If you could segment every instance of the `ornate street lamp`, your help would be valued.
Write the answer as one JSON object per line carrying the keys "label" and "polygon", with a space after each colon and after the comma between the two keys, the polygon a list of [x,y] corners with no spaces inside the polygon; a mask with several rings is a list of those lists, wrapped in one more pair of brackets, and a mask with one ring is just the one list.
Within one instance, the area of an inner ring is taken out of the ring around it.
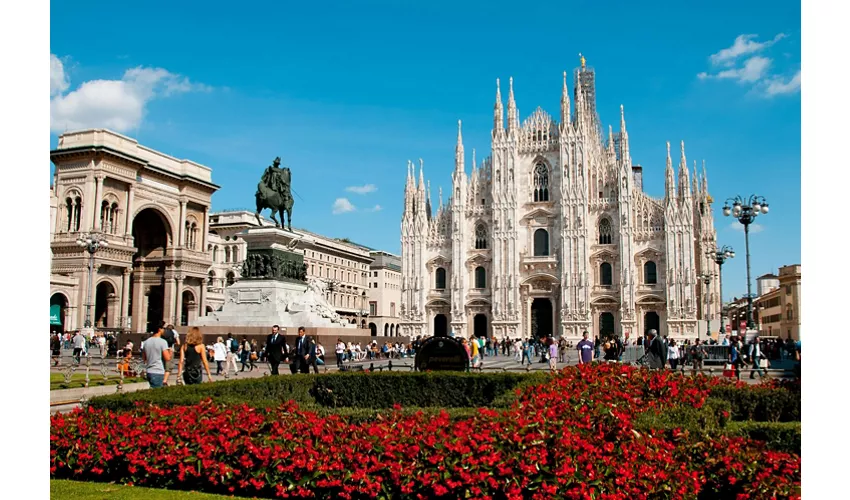
{"label": "ornate street lamp", "polygon": [[705,297],[705,303],[704,316],[707,322],[707,330],[706,335],[711,336],[710,329],[709,300],[710,295],[708,292],[708,288],[712,280],[715,275],[712,273],[704,273],[697,276],[697,279],[701,280],[704,283],[705,287],[703,288]]}
{"label": "ornate street lamp", "polygon": [[84,324],[85,328],[90,328],[93,326],[92,319],[92,307],[93,277],[94,261],[95,253],[101,248],[105,248],[109,246],[108,242],[101,236],[96,233],[83,235],[76,240],[77,244],[89,253],[89,264],[88,285],[85,322]]}
{"label": "ornate street lamp", "polygon": [[718,265],[718,269],[720,301],[720,329],[721,333],[725,333],[724,314],[722,288],[722,266],[725,262],[726,259],[735,257],[735,251],[730,247],[725,245],[721,248],[718,248],[714,250],[709,250],[707,253],[708,258],[714,261]]}
{"label": "ornate street lamp", "polygon": [[360,324],[357,325],[358,329],[362,327],[363,320],[369,312],[366,310],[367,292],[363,289],[361,297],[361,306],[359,311],[360,313]]}
{"label": "ornate street lamp", "polygon": [[[749,330],[754,328],[752,304],[753,297],[751,291],[750,260],[749,243],[749,226],[756,218],[760,214],[767,214],[769,210],[768,204],[765,198],[757,195],[752,195],[745,199],[739,195],[734,198],[727,199],[723,209],[724,216],[733,216],[744,226],[746,251],[747,283],[747,329]],[[729,205],[730,201],[732,204],[731,208]]]}

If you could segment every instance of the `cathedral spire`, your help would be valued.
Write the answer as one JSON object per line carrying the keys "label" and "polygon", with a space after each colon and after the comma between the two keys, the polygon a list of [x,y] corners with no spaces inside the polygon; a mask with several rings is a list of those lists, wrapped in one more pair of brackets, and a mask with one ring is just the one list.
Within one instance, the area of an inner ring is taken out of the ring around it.
{"label": "cathedral spire", "polygon": [[570,121],[570,101],[568,93],[567,82],[567,73],[565,70],[563,73],[563,83],[561,103],[561,122],[562,126],[568,125]]}
{"label": "cathedral spire", "polygon": [[708,185],[706,169],[705,164],[705,160],[703,160],[702,163],[702,192],[707,195],[708,193]]}
{"label": "cathedral spire", "polygon": [[666,171],[665,189],[667,201],[675,199],[676,186],[675,175],[672,166],[672,162],[670,148],[670,143],[669,140],[666,144],[667,148]]}
{"label": "cathedral spire", "polygon": [[700,186],[700,180],[697,171],[697,162],[695,159],[693,162],[694,167],[693,174],[693,192],[695,196],[701,193]]}
{"label": "cathedral spire", "polygon": [[508,114],[508,133],[517,132],[519,128],[518,116],[518,112],[515,101],[513,89],[513,80],[511,76],[509,80]]}
{"label": "cathedral spire", "polygon": [[691,188],[689,180],[689,174],[685,152],[684,141],[681,141],[681,152],[679,174],[679,195],[681,200],[689,199],[691,196]]}
{"label": "cathedral spire", "polygon": [[475,169],[477,165],[476,164],[475,148],[473,148],[472,151],[472,163],[473,169]]}
{"label": "cathedral spire", "polygon": [[439,211],[441,212],[443,209],[443,196],[442,189],[441,185],[438,189],[439,203]]}
{"label": "cathedral spire", "polygon": [[620,110],[621,115],[620,126],[620,136],[621,142],[620,146],[621,152],[620,150],[621,159],[627,168],[631,170],[628,137],[626,128],[626,124],[624,116],[624,108],[621,103]]}
{"label": "cathedral spire", "polygon": [[464,170],[464,149],[462,135],[462,124],[461,120],[458,120],[458,130],[457,137],[456,154],[455,163],[456,161],[455,169],[460,172]]}
{"label": "cathedral spire", "polygon": [[577,127],[582,125],[582,123],[585,118],[585,101],[582,88],[581,82],[577,73],[574,84],[575,92],[575,103],[576,107],[575,120]]}
{"label": "cathedral spire", "polygon": [[498,134],[504,132],[503,113],[502,96],[501,98],[499,78],[497,78],[496,82],[497,86],[496,95],[496,101],[494,107],[494,124],[493,133],[494,137]]}
{"label": "cathedral spire", "polygon": [[611,125],[609,125],[608,138],[608,148],[607,148],[609,153],[614,153],[614,144],[613,129]]}

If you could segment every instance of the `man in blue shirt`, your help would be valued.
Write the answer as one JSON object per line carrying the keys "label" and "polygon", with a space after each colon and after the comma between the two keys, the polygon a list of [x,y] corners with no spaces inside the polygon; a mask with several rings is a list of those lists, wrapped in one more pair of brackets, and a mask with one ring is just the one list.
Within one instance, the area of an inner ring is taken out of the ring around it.
{"label": "man in blue shirt", "polygon": [[584,330],[583,335],[583,340],[577,344],[577,349],[579,352],[579,364],[586,364],[591,363],[594,353],[594,343],[588,339],[588,332]]}

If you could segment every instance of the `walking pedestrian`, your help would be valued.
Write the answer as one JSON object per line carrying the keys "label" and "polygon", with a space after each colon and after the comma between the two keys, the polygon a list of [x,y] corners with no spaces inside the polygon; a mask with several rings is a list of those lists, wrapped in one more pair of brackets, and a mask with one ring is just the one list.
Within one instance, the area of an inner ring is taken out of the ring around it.
{"label": "walking pedestrian", "polygon": [[202,335],[198,327],[191,327],[187,333],[185,342],[180,349],[180,357],[178,367],[178,374],[182,373],[183,382],[187,385],[200,384],[203,380],[203,372],[207,372],[207,380],[212,383],[212,377],[210,370]]}
{"label": "walking pedestrian", "polygon": [[236,364],[237,354],[239,350],[239,343],[236,338],[233,337],[231,333],[228,333],[225,345],[227,350],[225,358],[225,374],[232,368],[235,376],[239,374],[238,369]]}
{"label": "walking pedestrian", "polygon": [[165,328],[160,328],[151,337],[145,340],[142,350],[142,357],[145,364],[146,377],[149,383],[151,388],[162,388],[165,375],[165,362],[169,361],[173,354],[166,341],[161,338]]}
{"label": "walking pedestrian", "polygon": [[86,343],[86,339],[84,335],[79,331],[76,331],[72,341],[73,343],[73,357],[76,363],[80,364],[82,355],[85,348]]}
{"label": "walking pedestrian", "polygon": [[250,362],[251,344],[244,335],[240,343],[240,349],[239,356],[241,364],[241,372],[244,372],[247,367],[250,372]]}
{"label": "walking pedestrian", "polygon": [[677,345],[675,340],[671,340],[668,346],[667,358],[670,364],[671,370],[676,370],[679,360],[679,349]]}
{"label": "walking pedestrian", "polygon": [[752,341],[749,347],[748,356],[752,364],[752,367],[749,379],[755,379],[755,373],[757,372],[762,379],[767,376],[766,370],[760,366],[760,362],[762,356],[760,339],[757,335]]}
{"label": "walking pedestrian", "polygon": [[579,364],[588,364],[592,362],[594,354],[594,343],[588,339],[589,335],[587,331],[584,331],[582,335],[583,335],[583,339],[578,343],[576,347],[580,354],[579,357]]}
{"label": "walking pedestrian", "polygon": [[285,334],[285,330],[281,333],[278,325],[272,326],[272,333],[267,337],[266,344],[264,351],[269,363],[271,375],[278,375],[280,362],[286,359],[290,349],[286,343]]}
{"label": "walking pedestrian", "polygon": [[220,375],[222,372],[223,363],[227,358],[227,349],[224,343],[224,339],[220,336],[219,336],[216,343],[213,347],[214,355],[214,360],[217,366],[217,370],[216,375]]}
{"label": "walking pedestrian", "polygon": [[558,346],[551,337],[548,339],[549,347],[549,367],[552,372],[557,371]]}
{"label": "walking pedestrian", "polygon": [[61,345],[61,341],[62,342],[58,333],[55,333],[51,338],[51,358],[55,366],[60,366]]}
{"label": "walking pedestrian", "polygon": [[690,352],[691,359],[693,364],[693,372],[696,373],[697,371],[702,372],[703,368],[703,363],[705,356],[705,348],[702,344],[700,339],[696,339],[695,344],[691,347]]}

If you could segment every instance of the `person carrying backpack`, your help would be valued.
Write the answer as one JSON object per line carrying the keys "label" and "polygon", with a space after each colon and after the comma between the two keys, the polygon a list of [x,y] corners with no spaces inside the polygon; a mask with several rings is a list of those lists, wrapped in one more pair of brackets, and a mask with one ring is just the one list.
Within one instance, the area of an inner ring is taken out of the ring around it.
{"label": "person carrying backpack", "polygon": [[236,354],[239,350],[239,343],[236,338],[233,337],[231,333],[228,333],[225,345],[227,349],[224,372],[227,373],[231,366],[233,367],[234,375],[238,376],[239,373],[236,362]]}

